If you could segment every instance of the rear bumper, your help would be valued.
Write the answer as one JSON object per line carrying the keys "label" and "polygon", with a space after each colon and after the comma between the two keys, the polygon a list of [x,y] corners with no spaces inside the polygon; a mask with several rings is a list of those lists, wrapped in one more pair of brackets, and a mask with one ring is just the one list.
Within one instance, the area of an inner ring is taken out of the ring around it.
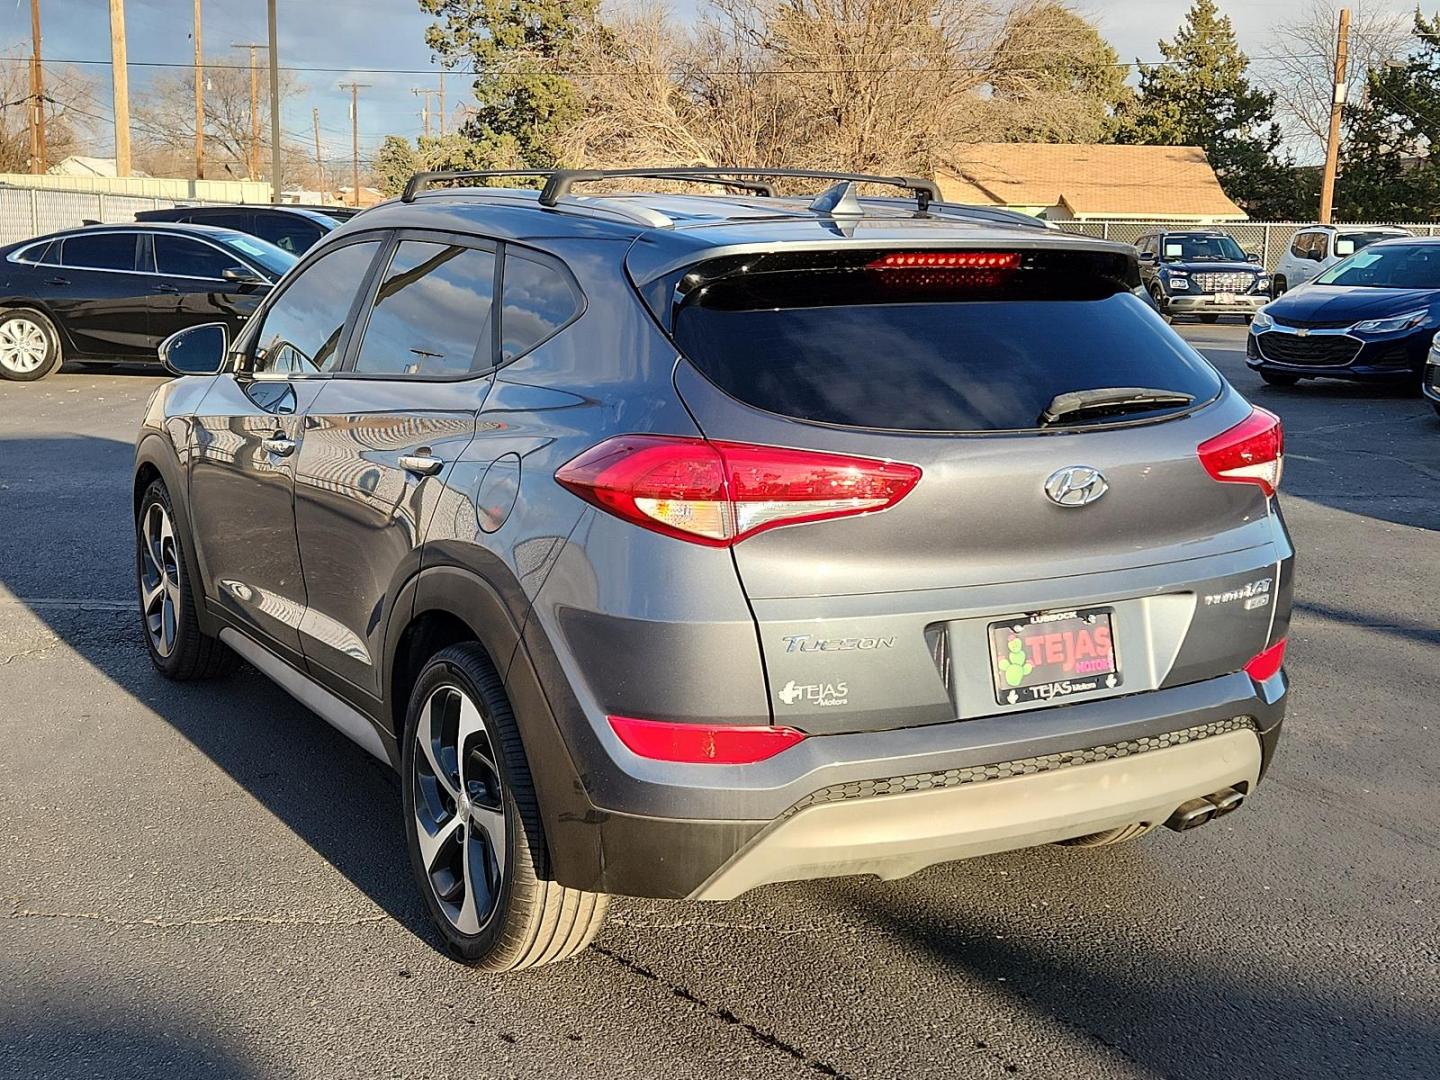
{"label": "rear bumper", "polygon": [[[887,879],[909,875],[934,864],[1052,842],[1139,822],[1162,823],[1183,803],[1230,787],[1247,793],[1257,784],[1262,765],[1261,743],[1247,718],[1190,729],[1182,733],[1076,753],[887,781],[886,794],[876,794],[874,786],[846,785],[852,790],[829,791],[768,827],[693,892],[692,899],[726,900],[768,883],[868,873]],[[889,793],[889,786],[912,788]]]}
{"label": "rear bumper", "polygon": [[[588,800],[584,813],[565,814],[563,847],[575,852],[582,828],[599,848],[595,858],[556,859],[556,876],[569,885],[619,894],[674,898],[727,899],[764,883],[864,873],[894,879],[936,863],[1045,843],[1139,821],[1164,821],[1182,802],[1231,786],[1252,791],[1273,757],[1283,719],[1287,682],[1284,672],[1259,685],[1243,673],[1148,693],[986,720],[963,721],[886,732],[812,737],[761,766],[664,766],[671,774],[706,773],[705,805],[736,817],[676,816],[611,809]],[[797,772],[788,783],[760,783],[765,764]],[[657,796],[654,785],[637,779],[624,801]],[[598,761],[578,762],[580,774],[593,779]],[[635,760],[630,767],[659,764]]]}

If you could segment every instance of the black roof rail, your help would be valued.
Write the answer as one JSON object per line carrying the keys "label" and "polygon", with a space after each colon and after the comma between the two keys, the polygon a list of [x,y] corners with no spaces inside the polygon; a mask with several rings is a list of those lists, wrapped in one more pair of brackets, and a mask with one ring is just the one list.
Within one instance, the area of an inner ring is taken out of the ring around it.
{"label": "black roof rail", "polygon": [[[408,181],[401,195],[402,202],[410,202],[436,182],[501,178],[546,178],[548,183],[560,174],[561,170],[529,169],[510,170],[452,170],[417,172]],[[684,182],[710,183],[751,192],[768,197],[775,195],[773,185],[759,181],[728,177],[691,174],[686,170],[670,168],[628,170],[606,170],[610,174]],[[542,195],[541,202],[552,207],[555,203],[546,203]]]}
{"label": "black roof rail", "polygon": [[724,183],[726,178],[793,178],[877,184],[898,187],[915,192],[920,212],[926,211],[931,203],[941,200],[938,185],[924,178],[813,170],[774,168],[728,167],[700,167],[625,169],[555,170],[551,173],[539,198],[540,204],[553,207],[577,183],[593,182],[613,178],[659,178],[676,180],[683,179]]}

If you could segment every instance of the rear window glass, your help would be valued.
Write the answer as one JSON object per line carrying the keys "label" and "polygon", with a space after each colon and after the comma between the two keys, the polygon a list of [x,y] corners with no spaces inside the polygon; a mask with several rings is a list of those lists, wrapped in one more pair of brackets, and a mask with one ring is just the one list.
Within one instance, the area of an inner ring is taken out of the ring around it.
{"label": "rear window glass", "polygon": [[[900,270],[875,266],[883,252],[843,256],[843,265],[786,267],[797,256],[749,256],[747,268],[705,265],[685,276],[673,325],[677,343],[699,370],[730,395],[757,408],[798,419],[845,426],[924,431],[990,431],[1035,429],[1056,396],[1080,390],[1138,387],[1187,395],[1196,405],[1216,397],[1222,385],[1216,372],[1133,293],[1133,263],[1073,253],[1031,253],[1014,269]],[[1148,410],[1085,415],[1084,424],[1130,421],[1180,411],[1184,406],[1171,403]]]}

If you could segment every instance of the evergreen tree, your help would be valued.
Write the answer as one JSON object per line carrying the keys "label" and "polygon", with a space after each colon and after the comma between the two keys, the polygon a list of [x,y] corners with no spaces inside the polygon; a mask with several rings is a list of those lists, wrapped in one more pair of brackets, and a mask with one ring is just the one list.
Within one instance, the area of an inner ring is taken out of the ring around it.
{"label": "evergreen tree", "polygon": [[386,135],[377,153],[375,162],[371,170],[373,184],[387,196],[398,194],[418,167],[415,153],[408,140],[401,135]]}
{"label": "evergreen tree", "polygon": [[1121,103],[1116,141],[1145,144],[1192,145],[1202,147],[1229,195],[1255,217],[1273,217],[1294,213],[1294,167],[1289,158],[1281,154],[1282,133],[1274,118],[1274,96],[1253,86],[1248,77],[1249,60],[1239,47],[1229,18],[1220,14],[1213,0],[1195,0],[1173,42],[1158,43],[1165,62],[1152,66],[1140,65],[1140,92],[1133,102]]}
{"label": "evergreen tree", "polygon": [[1440,164],[1430,152],[1440,139],[1440,14],[1427,20],[1417,11],[1415,17],[1415,46],[1403,66],[1382,68],[1369,72],[1363,96],[1347,107],[1348,137],[1343,152],[1343,167],[1337,183],[1336,200],[1338,215],[1347,220],[1435,220],[1440,217]]}
{"label": "evergreen tree", "polygon": [[465,135],[482,145],[481,157],[506,156],[509,141],[518,148],[522,165],[545,168],[555,164],[556,135],[581,117],[582,103],[576,86],[564,73],[565,64],[573,58],[577,34],[595,15],[600,0],[419,0],[420,9],[438,20],[427,29],[426,42],[446,66],[463,66],[477,72],[474,87],[478,108],[465,123]]}

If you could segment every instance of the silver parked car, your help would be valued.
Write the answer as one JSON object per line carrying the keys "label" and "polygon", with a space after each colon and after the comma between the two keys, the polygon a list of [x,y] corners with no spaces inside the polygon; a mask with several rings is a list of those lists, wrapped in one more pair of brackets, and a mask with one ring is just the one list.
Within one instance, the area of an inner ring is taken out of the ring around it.
{"label": "silver parked car", "polygon": [[[645,177],[675,180],[676,170],[546,173],[544,191],[434,187],[434,175],[323,238],[232,341],[220,325],[183,331],[161,349],[177,379],[156,392],[139,433],[134,484],[139,607],[153,665],[174,680],[216,675],[243,657],[400,774],[410,861],[436,927],[454,956],[499,971],[565,958],[591,941],[611,894],[725,900],[767,883],[854,874],[896,878],[940,862],[1045,843],[1105,846],[1165,825],[1184,831],[1233,810],[1254,791],[1274,752],[1284,714],[1293,550],[1275,499],[1283,461],[1279,421],[1249,403],[1142,301],[1134,249],[940,206],[928,181],[790,172],[784,182],[831,186],[817,197],[775,197],[753,172],[691,170],[685,180],[744,185],[742,195],[645,194]],[[859,198],[857,180],[898,186],[909,200]],[[602,178],[640,193],[587,195],[577,185]]]}
{"label": "silver parked car", "polygon": [[1380,240],[1411,237],[1410,232],[1398,226],[1349,226],[1315,225],[1297,231],[1284,251],[1271,279],[1271,297],[1278,297],[1288,290],[1312,281],[1341,260]]}

